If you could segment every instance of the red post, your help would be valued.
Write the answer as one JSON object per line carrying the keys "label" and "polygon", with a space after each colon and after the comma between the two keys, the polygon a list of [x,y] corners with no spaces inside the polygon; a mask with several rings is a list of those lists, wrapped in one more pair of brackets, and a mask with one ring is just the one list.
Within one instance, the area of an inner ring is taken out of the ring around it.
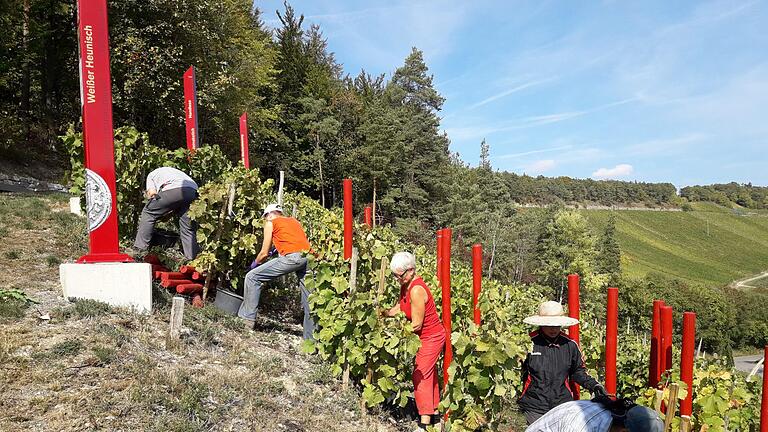
{"label": "red post", "polygon": [[680,414],[683,415],[691,416],[692,412],[693,378],[695,347],[696,314],[692,312],[684,312],[683,317],[683,335],[681,357],[681,380],[687,384],[687,397],[681,402],[680,409]]}
{"label": "red post", "polygon": [[[568,298],[569,316],[576,319],[580,319],[580,279],[578,274],[570,274],[567,279],[568,281]],[[575,341],[578,345],[580,340],[579,329],[579,325],[577,324],[569,327],[569,337]],[[570,383],[572,392],[574,395],[574,399],[578,400],[580,397],[580,390],[578,384],[574,383]]]}
{"label": "red post", "polygon": [[436,236],[437,238],[437,261],[436,276],[438,283],[442,285],[442,271],[443,249],[443,243],[442,239],[443,237],[444,229],[439,229]]}
{"label": "red post", "polygon": [[665,303],[661,300],[654,300],[653,305],[652,328],[649,365],[649,376],[648,381],[649,387],[656,388],[658,385],[660,379],[661,369],[660,357],[661,335],[661,308]]}
{"label": "red post", "polygon": [[239,119],[240,129],[241,158],[246,169],[250,169],[249,162],[249,153],[248,132],[247,117],[247,113],[243,113]]}
{"label": "red post", "polygon": [[446,388],[449,378],[448,369],[452,361],[451,326],[451,278],[450,269],[452,230],[446,227],[443,231],[442,240],[443,246],[442,251],[443,255],[441,272],[443,278],[441,282],[442,290],[442,314],[443,324],[447,333],[443,367],[444,379],[444,389]]}
{"label": "red post", "polygon": [[482,281],[482,244],[474,244],[472,248],[473,279],[473,312],[475,324],[479,326],[481,323],[481,312],[478,305]]}
{"label": "red post", "polygon": [[611,394],[616,394],[617,388],[617,349],[618,327],[618,288],[613,287],[608,288],[607,309],[606,334],[606,345],[605,384],[607,392]]}
{"label": "red post", "polygon": [[190,67],[183,75],[184,86],[185,110],[185,120],[186,130],[187,148],[193,153],[199,146],[199,137],[196,92],[196,82],[194,65]]}
{"label": "red post", "polygon": [[107,6],[105,0],[78,0],[77,5],[78,21],[80,86],[86,173],[86,193],[89,239],[89,253],[78,260],[79,263],[86,263],[120,261],[133,261],[128,255],[119,253],[115,166],[114,161],[114,144],[109,43],[108,32]]}
{"label": "red post", "polygon": [[372,209],[370,205],[367,205],[364,210],[364,221],[365,223],[369,228],[373,226],[372,223]]}
{"label": "red post", "polygon": [[660,356],[661,374],[673,368],[672,367],[672,348],[673,326],[673,307],[665,305],[661,307],[661,335]]}
{"label": "red post", "polygon": [[761,406],[761,411],[760,432],[768,432],[768,346],[765,346],[764,351],[763,379],[762,399]]}
{"label": "red post", "polygon": [[352,179],[343,179],[343,197],[344,201],[343,205],[344,221],[344,259],[350,259],[352,255],[353,239],[353,232],[352,195]]}

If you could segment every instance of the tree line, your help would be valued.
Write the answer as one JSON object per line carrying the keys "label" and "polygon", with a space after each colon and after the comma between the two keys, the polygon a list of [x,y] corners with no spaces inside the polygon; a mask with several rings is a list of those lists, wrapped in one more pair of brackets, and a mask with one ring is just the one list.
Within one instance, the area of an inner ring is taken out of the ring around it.
{"label": "tree line", "polygon": [[754,209],[768,209],[768,187],[753,186],[751,183],[741,184],[735,182],[731,182],[726,184],[716,184],[704,186],[696,185],[682,188],[679,195],[690,201],[703,201],[712,202],[723,206],[730,207],[736,205],[747,208]]}

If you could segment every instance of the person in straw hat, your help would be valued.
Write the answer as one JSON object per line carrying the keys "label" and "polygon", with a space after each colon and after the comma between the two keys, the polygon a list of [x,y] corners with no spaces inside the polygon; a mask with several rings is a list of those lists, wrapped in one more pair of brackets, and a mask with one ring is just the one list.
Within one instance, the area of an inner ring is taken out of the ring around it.
{"label": "person in straw hat", "polygon": [[560,329],[580,323],[577,319],[565,316],[562,305],[554,301],[548,301],[541,304],[537,315],[530,316],[524,319],[524,323],[538,327],[538,330],[531,333],[532,346],[522,366],[522,374],[523,390],[518,404],[529,425],[558,405],[574,400],[570,387],[571,382],[577,383],[597,396],[607,396],[606,389],[587,373],[579,346]]}

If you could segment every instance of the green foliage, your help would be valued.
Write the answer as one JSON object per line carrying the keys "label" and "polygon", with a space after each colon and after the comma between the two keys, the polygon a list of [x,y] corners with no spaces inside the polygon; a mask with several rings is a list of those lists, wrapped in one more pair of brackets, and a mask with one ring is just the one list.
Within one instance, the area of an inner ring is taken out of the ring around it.
{"label": "green foliage", "polygon": [[[144,192],[147,176],[152,170],[164,166],[175,167],[187,173],[200,185],[217,178],[231,168],[231,164],[218,146],[204,146],[191,155],[187,149],[180,149],[173,151],[165,151],[151,144],[148,134],[140,132],[132,126],[123,126],[114,130],[114,142],[117,205],[120,238],[132,240],[135,235],[140,214],[145,204]],[[82,196],[84,204],[85,186],[84,147],[82,132],[75,131],[74,125],[70,125],[66,134],[60,137],[69,154],[71,169],[70,173],[71,193]]]}
{"label": "green foliage", "polygon": [[753,186],[751,183],[745,184],[740,184],[733,182],[726,184],[716,184],[705,186],[690,186],[682,188],[680,192],[680,196],[686,198],[691,201],[703,201],[712,202],[729,208],[736,205],[747,208],[754,209],[764,209],[768,208],[768,187]]}

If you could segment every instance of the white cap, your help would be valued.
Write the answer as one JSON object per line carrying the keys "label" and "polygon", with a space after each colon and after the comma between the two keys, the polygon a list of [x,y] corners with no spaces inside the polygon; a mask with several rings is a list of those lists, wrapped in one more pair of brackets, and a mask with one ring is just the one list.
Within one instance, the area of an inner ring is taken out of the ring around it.
{"label": "white cap", "polygon": [[270,212],[277,211],[281,213],[283,212],[282,208],[279,204],[273,203],[274,204],[269,204],[264,210],[262,216],[263,217],[267,216]]}

